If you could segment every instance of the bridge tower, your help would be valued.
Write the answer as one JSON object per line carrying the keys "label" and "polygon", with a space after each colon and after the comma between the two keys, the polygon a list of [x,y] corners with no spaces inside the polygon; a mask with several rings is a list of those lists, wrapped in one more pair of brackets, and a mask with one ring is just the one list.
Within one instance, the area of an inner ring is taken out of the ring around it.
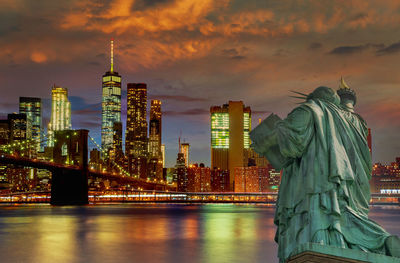
{"label": "bridge tower", "polygon": [[82,130],[70,130],[56,131],[53,153],[54,162],[63,165],[70,165],[76,167],[76,169],[65,169],[54,167],[52,171],[51,204],[54,205],[81,205],[88,204],[88,130],[80,129]]}

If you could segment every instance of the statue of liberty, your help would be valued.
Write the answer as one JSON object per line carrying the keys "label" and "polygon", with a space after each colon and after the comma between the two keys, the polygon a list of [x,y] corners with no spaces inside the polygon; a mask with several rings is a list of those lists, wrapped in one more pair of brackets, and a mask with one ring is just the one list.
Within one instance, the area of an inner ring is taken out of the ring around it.
{"label": "statue of liberty", "polygon": [[335,247],[352,249],[391,256],[400,257],[400,239],[396,236],[392,236],[376,223],[368,218],[370,195],[370,181],[372,166],[370,152],[366,140],[368,131],[366,123],[361,116],[354,112],[356,101],[356,95],[342,79],[340,88],[337,92],[327,87],[319,87],[308,95],[296,92],[305,100],[283,120],[273,113],[251,132],[252,146],[256,152],[266,157],[277,170],[283,170],[276,208],[274,222],[277,226],[275,241],[279,244],[278,255],[280,262],[285,262],[297,246],[306,243],[315,243]]}

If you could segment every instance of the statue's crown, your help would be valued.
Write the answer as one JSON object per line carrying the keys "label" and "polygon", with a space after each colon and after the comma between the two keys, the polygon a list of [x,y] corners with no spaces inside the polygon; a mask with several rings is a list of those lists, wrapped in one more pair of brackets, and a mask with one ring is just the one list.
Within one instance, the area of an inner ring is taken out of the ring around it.
{"label": "statue's crown", "polygon": [[356,101],[357,99],[355,91],[349,88],[347,84],[345,82],[343,78],[341,78],[341,82],[337,91],[337,93],[341,99],[350,99],[354,101],[354,106],[356,103]]}

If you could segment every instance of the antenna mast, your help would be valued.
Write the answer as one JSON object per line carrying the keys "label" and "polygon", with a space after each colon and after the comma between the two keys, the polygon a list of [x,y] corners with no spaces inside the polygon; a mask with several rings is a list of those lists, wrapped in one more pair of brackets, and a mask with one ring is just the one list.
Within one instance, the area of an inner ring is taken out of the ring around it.
{"label": "antenna mast", "polygon": [[114,65],[113,60],[113,43],[114,39],[112,37],[111,39],[111,70],[109,71],[113,72],[113,63]]}

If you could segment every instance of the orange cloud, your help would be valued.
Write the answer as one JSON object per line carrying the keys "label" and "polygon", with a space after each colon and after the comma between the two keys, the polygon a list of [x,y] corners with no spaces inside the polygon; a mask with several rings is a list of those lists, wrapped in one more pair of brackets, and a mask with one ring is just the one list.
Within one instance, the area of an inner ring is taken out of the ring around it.
{"label": "orange cloud", "polygon": [[38,63],[42,63],[46,62],[48,58],[47,57],[44,53],[40,52],[33,52],[30,57],[32,61]]}

